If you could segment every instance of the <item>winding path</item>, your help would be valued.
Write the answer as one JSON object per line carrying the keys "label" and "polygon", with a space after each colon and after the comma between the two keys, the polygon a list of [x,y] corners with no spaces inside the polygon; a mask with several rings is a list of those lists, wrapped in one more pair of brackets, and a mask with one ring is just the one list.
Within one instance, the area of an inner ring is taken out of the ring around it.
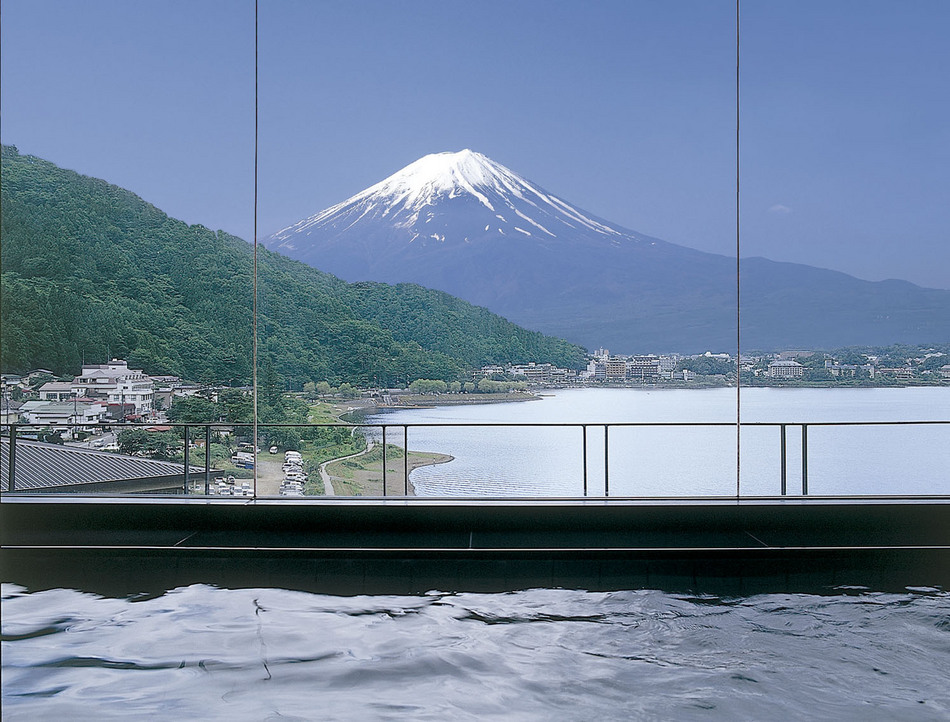
{"label": "winding path", "polygon": [[328,460],[322,463],[319,468],[319,472],[324,485],[324,496],[334,496],[335,492],[331,481],[331,477],[327,471],[326,468],[329,463],[334,463],[361,456],[372,450],[374,446],[374,440],[368,439],[366,448],[359,452],[346,456]]}

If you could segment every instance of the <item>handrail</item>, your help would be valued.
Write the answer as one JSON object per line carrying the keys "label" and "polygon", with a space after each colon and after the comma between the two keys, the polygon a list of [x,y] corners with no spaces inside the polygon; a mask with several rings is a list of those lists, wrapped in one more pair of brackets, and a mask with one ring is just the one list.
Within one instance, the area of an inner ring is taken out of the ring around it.
{"label": "handrail", "polygon": [[[269,423],[259,425],[265,428],[308,428],[382,429],[382,495],[387,497],[387,429],[402,429],[404,495],[409,496],[409,429],[414,428],[580,428],[582,433],[582,460],[583,466],[582,493],[585,498],[589,496],[588,461],[588,428],[604,428],[604,498],[610,497],[609,434],[611,428],[737,428],[735,422],[669,422],[630,421],[626,422],[494,422],[347,423],[343,422],[319,423]],[[30,424],[26,423],[0,424],[0,434],[9,438],[6,492],[16,492],[16,450],[24,432],[36,429],[104,429],[113,431],[162,425],[183,429],[184,448],[182,493],[189,494],[188,479],[194,475],[190,465],[191,433],[192,429],[203,429],[205,446],[203,475],[205,496],[211,492],[211,435],[213,429],[254,429],[252,422],[154,422],[93,422]],[[950,420],[904,420],[900,421],[828,421],[742,422],[738,428],[778,428],[780,451],[780,496],[787,496],[787,468],[788,454],[787,427],[801,427],[801,496],[808,496],[808,427],[861,427],[950,425]],[[255,484],[254,497],[258,496]]]}

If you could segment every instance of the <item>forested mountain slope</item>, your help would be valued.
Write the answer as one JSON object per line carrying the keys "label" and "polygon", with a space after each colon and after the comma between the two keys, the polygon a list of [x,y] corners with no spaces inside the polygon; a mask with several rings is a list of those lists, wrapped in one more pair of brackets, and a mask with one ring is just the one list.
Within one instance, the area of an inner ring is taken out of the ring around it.
{"label": "forested mountain slope", "polygon": [[[60,374],[77,373],[81,363],[120,357],[151,374],[172,374],[207,383],[247,384],[252,372],[253,247],[240,238],[176,220],[128,191],[3,146],[2,155],[2,371],[15,373],[42,366]],[[471,367],[494,362],[549,362],[576,367],[584,358],[581,348],[525,329],[451,296],[410,284],[350,283],[259,247],[258,283],[260,371],[279,383],[297,388],[306,381],[394,384],[418,377],[454,379]]]}

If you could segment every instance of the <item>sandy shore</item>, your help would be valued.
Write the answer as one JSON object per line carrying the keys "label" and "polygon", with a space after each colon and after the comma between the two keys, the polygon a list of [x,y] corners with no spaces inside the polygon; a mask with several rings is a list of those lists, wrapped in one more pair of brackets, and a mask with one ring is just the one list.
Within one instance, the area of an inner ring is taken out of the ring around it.
{"label": "sandy shore", "polygon": [[[377,445],[375,454],[367,456],[373,449],[372,445],[364,453],[326,462],[321,467],[325,483],[328,479],[335,495],[344,496],[383,496],[383,489],[381,453]],[[439,395],[412,395],[405,398],[412,402],[395,406],[380,406],[372,399],[356,399],[332,402],[333,415],[341,422],[344,415],[359,411],[371,413],[378,408],[415,408],[440,404],[450,397],[466,397],[462,399],[456,399],[454,403],[494,403],[513,400],[507,397],[519,396],[519,400],[531,400],[524,394],[482,394],[471,400],[474,395],[462,394],[443,394]],[[423,466],[447,463],[455,458],[449,455],[431,452],[409,451],[408,468],[410,479],[407,490],[405,466],[401,450],[389,443],[389,448],[394,450],[387,454],[386,475],[386,496],[415,496],[411,480],[412,471]]]}

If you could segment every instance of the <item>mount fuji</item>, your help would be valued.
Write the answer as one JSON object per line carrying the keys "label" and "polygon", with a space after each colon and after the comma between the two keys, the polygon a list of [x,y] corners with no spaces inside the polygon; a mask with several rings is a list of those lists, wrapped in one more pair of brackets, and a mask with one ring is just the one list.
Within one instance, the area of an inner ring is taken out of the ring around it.
{"label": "mount fuji", "polygon": [[[351,281],[408,282],[442,290],[493,311],[525,327],[560,336],[588,347],[607,346],[618,352],[726,350],[736,345],[736,259],[680,246],[634,232],[593,216],[479,153],[465,150],[426,156],[345,201],[262,239],[266,247]],[[950,291],[920,288],[904,281],[867,282],[836,271],[746,257],[742,261],[742,348],[829,347],[934,341],[950,338]]]}

